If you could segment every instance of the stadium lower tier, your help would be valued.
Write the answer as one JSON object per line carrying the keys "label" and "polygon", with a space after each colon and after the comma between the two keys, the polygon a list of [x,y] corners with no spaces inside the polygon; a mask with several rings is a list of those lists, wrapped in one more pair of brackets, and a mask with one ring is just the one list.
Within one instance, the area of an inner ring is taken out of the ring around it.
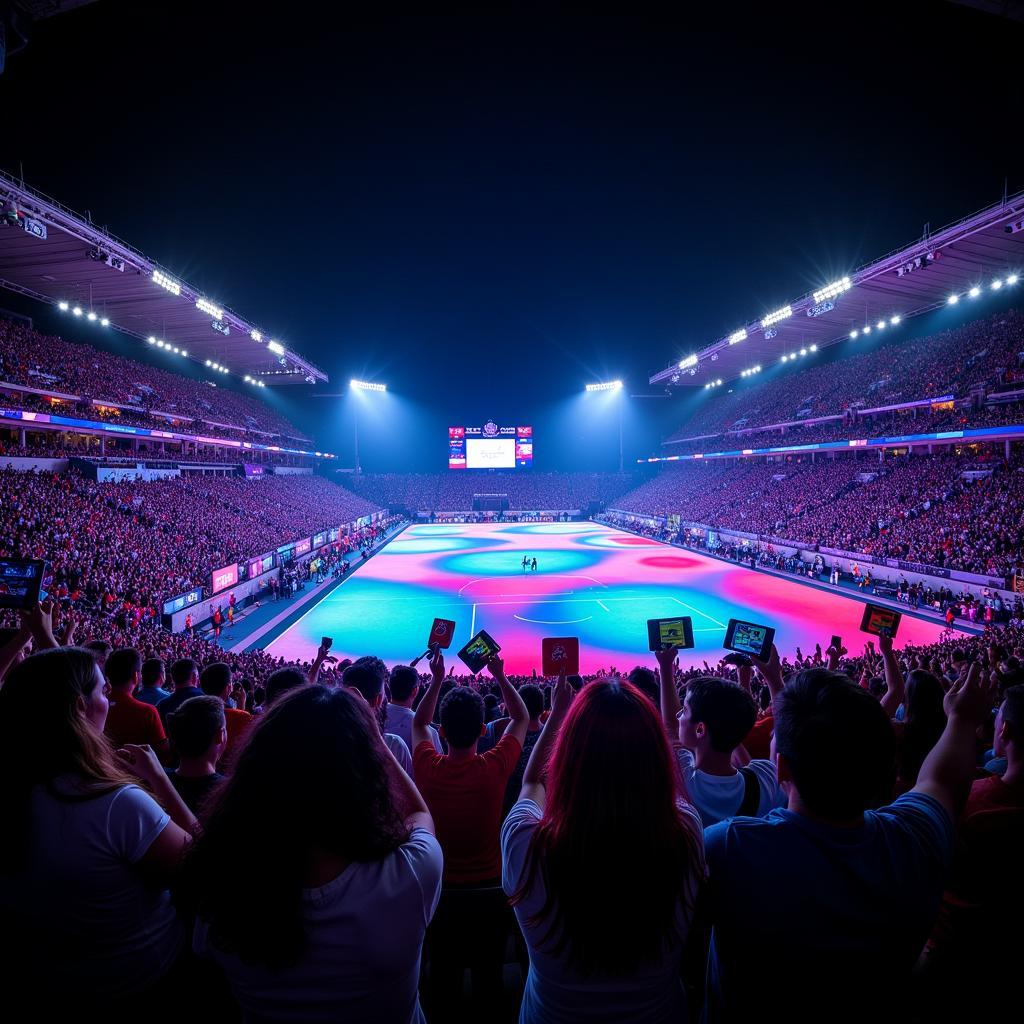
{"label": "stadium lower tier", "polygon": [[[268,645],[268,654],[291,661],[311,659],[324,635],[334,637],[333,654],[354,659],[371,651],[390,665],[408,662],[424,651],[434,617],[455,620],[455,637],[446,659],[464,672],[455,654],[481,628],[500,644],[507,672],[523,675],[541,671],[541,640],[545,637],[579,637],[581,673],[592,673],[654,663],[647,642],[647,619],[684,615],[692,619],[695,647],[680,656],[683,667],[718,661],[730,617],[774,626],[780,655],[792,657],[839,633],[854,654],[868,637],[858,632],[864,603],[852,598],[751,570],[591,522],[460,526],[416,525],[406,530],[354,576],[344,582]],[[899,631],[899,646],[936,643],[944,631],[939,624],[905,615]]]}

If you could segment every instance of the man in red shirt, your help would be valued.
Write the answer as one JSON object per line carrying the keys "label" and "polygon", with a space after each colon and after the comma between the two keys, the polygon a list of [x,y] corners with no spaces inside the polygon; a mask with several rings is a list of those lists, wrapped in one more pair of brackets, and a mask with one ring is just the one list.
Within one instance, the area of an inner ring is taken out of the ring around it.
{"label": "man in red shirt", "polygon": [[222,661],[205,666],[200,676],[200,689],[207,695],[218,697],[225,705],[225,723],[227,734],[227,743],[217,767],[222,772],[229,772],[238,746],[252,724],[252,715],[242,709],[226,707],[231,693],[231,667]]}
{"label": "man in red shirt", "polygon": [[497,745],[482,755],[476,754],[477,741],[485,730],[483,702],[479,694],[468,687],[457,686],[446,695],[441,707],[441,737],[447,741],[449,754],[436,753],[428,731],[445,671],[443,654],[438,650],[430,662],[432,679],[412,722],[413,760],[417,784],[430,808],[445,857],[444,883],[481,886],[499,884],[501,871],[499,837],[504,792],[508,779],[518,762],[529,721],[529,713],[523,700],[505,677],[502,659],[493,657],[487,667],[498,683],[511,720]]}
{"label": "man in red shirt", "polygon": [[161,758],[166,757],[168,746],[165,731],[158,711],[154,706],[138,700],[132,695],[140,680],[142,663],[141,653],[128,647],[112,651],[106,660],[104,671],[111,689],[109,710],[104,731],[116,748],[129,744],[150,745]]}
{"label": "man in red shirt", "polygon": [[497,681],[511,721],[496,746],[479,756],[476,743],[485,731],[483,700],[477,692],[459,684],[445,696],[440,713],[440,736],[448,743],[448,755],[436,753],[428,728],[433,716],[445,671],[442,651],[435,650],[430,661],[432,680],[413,718],[411,732],[415,780],[431,813],[444,857],[443,889],[437,912],[428,934],[431,950],[431,981],[440,1017],[453,1020],[457,1015],[463,967],[470,966],[474,995],[485,1006],[500,996],[502,953],[510,922],[507,902],[501,889],[500,831],[505,788],[519,760],[530,717],[525,703],[505,676],[502,660],[495,655],[486,666]]}

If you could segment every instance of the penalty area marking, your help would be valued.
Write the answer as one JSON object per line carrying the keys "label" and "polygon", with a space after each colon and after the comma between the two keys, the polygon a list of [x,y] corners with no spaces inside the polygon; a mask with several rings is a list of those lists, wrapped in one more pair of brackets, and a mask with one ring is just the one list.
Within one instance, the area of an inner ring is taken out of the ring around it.
{"label": "penalty area marking", "polygon": [[725,628],[725,624],[699,609],[680,600],[672,596],[671,600],[713,622],[720,628]]}

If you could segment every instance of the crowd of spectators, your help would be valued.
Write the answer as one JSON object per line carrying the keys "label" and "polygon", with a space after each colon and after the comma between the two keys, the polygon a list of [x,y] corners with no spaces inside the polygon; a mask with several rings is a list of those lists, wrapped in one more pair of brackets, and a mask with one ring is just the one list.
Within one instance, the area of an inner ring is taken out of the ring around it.
{"label": "crowd of spectators", "polygon": [[[831,548],[1003,577],[1024,566],[1024,478],[1019,461],[980,463],[972,456],[911,456],[884,460],[848,457],[756,462],[723,460],[673,464],[615,502],[615,507],[629,513],[660,517],[677,514],[682,520],[784,540],[806,548]],[[981,467],[988,469],[984,476],[971,473]]]}
{"label": "crowd of spectators", "polygon": [[800,965],[800,984],[787,994],[786,1019],[878,1020],[961,1020],[976,1004],[978,971],[1008,972],[1020,961],[1022,897],[1011,872],[1024,847],[1024,623],[901,649],[884,636],[848,651],[840,637],[790,658],[723,658],[682,670],[671,648],[654,653],[648,664],[556,679],[507,677],[498,656],[479,675],[452,675],[437,651],[424,674],[368,656],[342,664],[323,645],[308,665],[260,664],[260,653],[231,658],[181,637],[110,649],[122,636],[80,634],[45,603],[0,640],[0,800],[10,832],[0,857],[0,905],[16,942],[8,952],[8,995],[30,994],[40,1012],[101,1010],[169,1022],[198,1005],[216,1019],[401,1021],[493,1019],[606,1021],[737,1020],[763,1010],[764,950],[782,949]]}
{"label": "crowd of spectators", "polygon": [[[844,342],[850,353],[841,362],[802,367],[792,372],[778,374],[725,394],[714,392],[668,440],[726,433],[730,429],[781,423],[801,418],[841,414],[853,405],[869,408],[952,395],[963,400],[975,384],[996,390],[1024,380],[1024,310],[1010,309],[947,331],[906,341],[894,332],[884,345],[856,355],[859,341]],[[976,414],[970,413],[973,426]]]}
{"label": "crowd of spectators", "polygon": [[0,556],[50,560],[55,595],[79,598],[86,606],[117,614],[128,624],[157,619],[162,600],[209,582],[212,571],[331,527],[340,526],[377,511],[377,507],[322,477],[307,475],[273,476],[250,481],[239,477],[197,477],[147,482],[95,483],[77,474],[29,473],[0,469],[0,505],[5,510],[0,530]]}
{"label": "crowd of spectators", "polygon": [[510,510],[587,510],[591,502],[598,502],[602,507],[630,489],[635,480],[628,474],[571,472],[567,473],[543,473],[530,470],[484,473],[451,471],[432,474],[360,474],[347,481],[348,486],[374,504],[387,508],[399,507],[414,511],[454,512],[472,510],[474,494],[500,494],[508,496]]}
{"label": "crowd of spectators", "polygon": [[[197,421],[199,432],[221,436],[271,435],[300,439],[304,436],[291,422],[258,398],[190,378],[82,344],[41,333],[20,323],[0,318],[0,382],[73,395],[79,400],[74,407],[87,418],[116,418],[121,422],[144,426],[167,425],[168,420],[151,417],[152,412],[168,413],[180,421]],[[32,397],[20,392],[0,393],[0,399],[5,405],[31,408]],[[94,402],[130,406],[129,410],[98,409]],[[46,401],[38,396],[33,401]]]}

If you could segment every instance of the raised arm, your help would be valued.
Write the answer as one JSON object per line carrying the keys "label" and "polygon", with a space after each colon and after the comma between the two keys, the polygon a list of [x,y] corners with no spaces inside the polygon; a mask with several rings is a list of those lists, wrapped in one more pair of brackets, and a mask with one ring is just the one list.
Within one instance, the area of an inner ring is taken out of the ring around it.
{"label": "raised arm", "polygon": [[679,737],[679,728],[678,717],[681,707],[675,683],[674,672],[677,656],[677,650],[674,646],[654,652],[659,668],[660,710],[664,725],[670,741],[675,742]]}
{"label": "raised arm", "polygon": [[435,829],[431,814],[422,796],[413,781],[398,761],[394,754],[384,741],[382,735],[378,735],[379,746],[385,761],[392,797],[407,828],[422,828],[434,835]]}
{"label": "raised arm", "polygon": [[947,718],[945,730],[922,764],[914,791],[932,796],[944,806],[952,821],[956,821],[967,799],[976,766],[976,736],[978,727],[991,714],[996,688],[985,679],[979,663],[972,663],[966,675],[962,675],[946,694],[944,701]]}
{"label": "raised arm", "polygon": [[573,694],[564,674],[561,674],[553,689],[551,697],[552,706],[551,713],[532,751],[524,773],[520,799],[529,799],[538,804],[543,812],[546,798],[546,790],[544,779],[547,764],[556,739],[571,703]]}
{"label": "raised arm", "polygon": [[890,718],[894,717],[898,708],[905,700],[905,680],[894,652],[892,638],[880,635],[878,641],[878,646],[883,660],[886,685],[886,691],[881,700],[881,705]]}
{"label": "raised arm", "polygon": [[754,666],[768,687],[773,701],[784,690],[784,681],[777,649],[773,643],[769,657],[765,662],[755,657],[750,656]]}
{"label": "raised arm", "polygon": [[411,730],[413,753],[422,742],[433,743],[429,730],[434,714],[441,685],[445,677],[445,665],[442,651],[438,648],[432,651],[429,662],[431,681],[418,706],[413,719]]}
{"label": "raised arm", "polygon": [[529,722],[529,712],[520,695],[508,680],[504,672],[503,660],[494,654],[487,663],[487,668],[498,684],[503,700],[508,711],[510,720],[504,735],[513,737],[519,741],[521,746],[524,742]]}

